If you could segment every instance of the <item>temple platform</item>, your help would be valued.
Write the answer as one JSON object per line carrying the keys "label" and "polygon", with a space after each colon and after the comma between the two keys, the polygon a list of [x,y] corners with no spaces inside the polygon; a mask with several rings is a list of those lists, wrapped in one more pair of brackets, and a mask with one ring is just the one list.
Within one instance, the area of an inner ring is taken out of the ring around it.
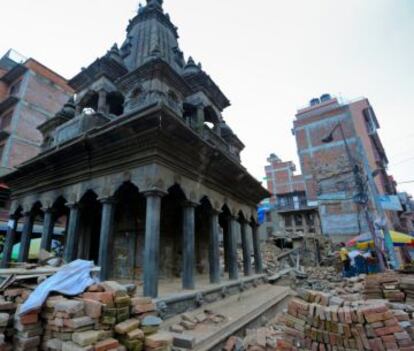
{"label": "temple platform", "polygon": [[[196,283],[196,289],[192,290],[181,290],[181,278],[171,279],[160,279],[159,284],[159,296],[156,300],[157,308],[162,315],[163,319],[170,318],[178,314],[193,310],[207,304],[222,300],[230,296],[237,295],[243,292],[267,283],[267,279],[265,274],[257,274],[247,277],[242,277],[237,280],[230,280],[223,278],[219,284],[210,284],[208,275],[197,276]],[[142,287],[140,293],[143,294]]]}
{"label": "temple platform", "polygon": [[[194,310],[189,314],[195,316],[207,309],[225,316],[227,320],[217,325],[211,324],[204,324],[198,325],[196,329],[184,332],[184,336],[191,336],[195,338],[195,344],[192,350],[202,351],[213,350],[221,350],[224,344],[229,337],[233,335],[243,336],[246,329],[259,327],[272,318],[279,312],[284,309],[293,293],[288,287],[275,286],[268,284],[263,284],[256,287],[246,290],[211,303],[206,304]],[[181,319],[179,315],[168,319],[163,324],[163,329],[169,330],[170,326],[179,323]]]}

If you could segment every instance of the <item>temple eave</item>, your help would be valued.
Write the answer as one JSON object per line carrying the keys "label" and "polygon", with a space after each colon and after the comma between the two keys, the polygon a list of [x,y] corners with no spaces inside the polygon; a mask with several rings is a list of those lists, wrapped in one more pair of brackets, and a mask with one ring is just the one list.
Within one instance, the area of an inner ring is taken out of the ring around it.
{"label": "temple eave", "polygon": [[[235,195],[251,204],[256,203],[269,195],[241,165],[223,152],[206,142],[180,121],[165,107],[157,106],[141,115],[132,115],[85,134],[53,151],[39,157],[23,165],[16,171],[6,176],[3,180],[19,191],[15,191],[17,196],[26,192],[39,192],[38,186],[52,179],[59,184],[63,184],[62,175],[70,179],[68,183],[93,176],[100,176],[109,174],[121,169],[137,167],[152,160],[176,170],[178,174],[186,174],[191,179],[197,179],[198,174],[193,171],[203,166],[198,154],[212,155],[208,157],[215,164],[205,177],[214,187],[232,193],[228,189],[237,188],[246,189],[242,191],[250,196]],[[75,168],[86,169],[83,173],[78,171],[75,179],[72,164]],[[239,174],[240,182],[236,187],[234,183],[234,174]],[[53,164],[53,171],[44,166]],[[170,134],[169,130],[175,130],[174,134]],[[191,144],[191,150],[186,146]]]}

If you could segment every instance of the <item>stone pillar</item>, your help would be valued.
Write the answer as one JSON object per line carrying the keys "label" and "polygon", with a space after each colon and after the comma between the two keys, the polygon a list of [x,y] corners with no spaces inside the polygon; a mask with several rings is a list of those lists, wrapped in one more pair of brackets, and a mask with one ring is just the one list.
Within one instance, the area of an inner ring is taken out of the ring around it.
{"label": "stone pillar", "polygon": [[214,284],[220,282],[220,262],[219,239],[219,211],[213,210],[212,209],[210,217],[209,240],[209,267],[210,283]]}
{"label": "stone pillar", "polygon": [[230,215],[228,225],[228,260],[229,280],[236,280],[239,278],[238,273],[238,265],[237,258],[238,260],[237,251],[237,234],[236,227],[237,223],[236,218]]}
{"label": "stone pillar", "polygon": [[98,103],[98,111],[96,112],[102,113],[106,113],[107,109],[107,103],[106,101],[107,95],[106,91],[102,90],[97,94],[99,94]]}
{"label": "stone pillar", "polygon": [[111,245],[114,226],[115,204],[114,200],[111,198],[106,198],[101,200],[102,206],[102,212],[100,232],[99,260],[100,272],[100,280],[104,281],[109,279],[109,274],[111,263],[111,258],[110,245]]}
{"label": "stone pillar", "polygon": [[68,204],[70,211],[67,231],[64,252],[64,260],[68,263],[74,260],[77,256],[77,252],[79,233],[80,213],[79,204],[75,203],[73,204]]}
{"label": "stone pillar", "polygon": [[7,268],[11,259],[12,251],[14,243],[15,243],[17,226],[18,222],[18,217],[12,214],[9,218],[6,237],[3,250],[3,255],[1,263],[1,268]]}
{"label": "stone pillar", "polygon": [[34,217],[31,211],[23,214],[24,221],[22,233],[21,238],[19,255],[18,256],[18,261],[21,262],[26,262],[28,259],[29,254],[30,244],[33,228]]}
{"label": "stone pillar", "polygon": [[195,124],[194,128],[197,132],[201,133],[204,127],[205,117],[204,110],[204,106],[202,105],[198,105],[197,108],[195,122]]}
{"label": "stone pillar", "polygon": [[152,191],[145,193],[146,199],[146,213],[145,236],[144,263],[144,296],[154,298],[158,296],[159,262],[160,242],[160,227],[161,205],[161,201],[164,193],[160,191]]}
{"label": "stone pillar", "polygon": [[243,262],[244,274],[245,276],[249,276],[252,274],[252,270],[251,259],[249,243],[247,235],[247,225],[246,221],[243,220],[240,222],[241,230],[242,247],[243,251]]}
{"label": "stone pillar", "polygon": [[54,219],[53,212],[52,208],[48,208],[44,210],[44,216],[43,229],[41,241],[41,249],[43,249],[49,251],[51,250],[51,245],[54,228]]}
{"label": "stone pillar", "polygon": [[183,242],[182,279],[182,289],[194,289],[195,287],[195,221],[195,207],[198,205],[188,201],[183,204]]}
{"label": "stone pillar", "polygon": [[255,224],[252,224],[252,235],[254,252],[255,266],[255,271],[258,275],[259,274],[263,273],[263,265],[261,253],[260,240],[259,229],[259,225]]}

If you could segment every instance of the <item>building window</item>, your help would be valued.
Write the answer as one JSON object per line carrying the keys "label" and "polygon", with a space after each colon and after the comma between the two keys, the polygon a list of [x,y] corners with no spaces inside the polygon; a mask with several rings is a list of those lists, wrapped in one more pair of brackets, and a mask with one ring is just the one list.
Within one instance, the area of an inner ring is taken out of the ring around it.
{"label": "building window", "polygon": [[313,226],[315,223],[315,218],[313,214],[306,214],[305,218],[306,222],[307,225],[309,226]]}
{"label": "building window", "polygon": [[271,223],[272,221],[272,217],[271,212],[266,212],[266,222]]}
{"label": "building window", "polygon": [[19,80],[19,81],[15,83],[10,87],[9,91],[9,95],[14,96],[18,94],[20,90],[21,84],[21,80]]}
{"label": "building window", "polygon": [[285,227],[292,227],[292,217],[289,215],[285,216],[284,215]]}
{"label": "building window", "polygon": [[301,215],[295,215],[294,217],[295,221],[295,225],[298,226],[302,226],[303,224],[303,219]]}

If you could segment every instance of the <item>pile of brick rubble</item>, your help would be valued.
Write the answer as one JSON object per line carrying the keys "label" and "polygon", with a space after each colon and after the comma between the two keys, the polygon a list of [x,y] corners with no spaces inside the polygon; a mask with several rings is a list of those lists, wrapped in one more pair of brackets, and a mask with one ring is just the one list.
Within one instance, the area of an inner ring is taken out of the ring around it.
{"label": "pile of brick rubble", "polygon": [[283,313],[276,316],[263,327],[257,329],[247,330],[244,338],[231,337],[225,346],[226,351],[238,350],[257,351],[362,351],[366,350],[379,351],[414,351],[414,309],[413,305],[414,279],[413,275],[399,275],[395,273],[388,273],[369,276],[364,275],[337,282],[335,277],[330,281],[319,291],[303,289],[297,289],[298,296],[290,301],[287,308]]}
{"label": "pile of brick rubble", "polygon": [[131,350],[135,351],[144,350],[155,350],[159,351],[171,349],[173,340],[171,334],[158,331],[162,320],[158,317],[154,303],[151,299],[136,296],[133,289],[128,291],[126,287],[115,282],[106,282],[90,287],[86,292],[78,296],[70,298],[55,294],[51,295],[41,309],[19,317],[20,304],[29,296],[30,290],[22,288],[14,288],[5,290],[0,298],[0,350],[32,351],[37,350],[64,351],[84,351]]}

